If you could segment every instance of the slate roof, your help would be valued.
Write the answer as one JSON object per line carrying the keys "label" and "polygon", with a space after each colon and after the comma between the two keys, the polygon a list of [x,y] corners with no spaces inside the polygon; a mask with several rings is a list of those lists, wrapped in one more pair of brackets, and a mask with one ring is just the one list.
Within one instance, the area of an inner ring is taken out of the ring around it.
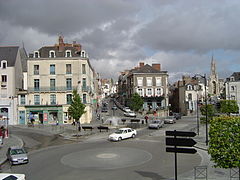
{"label": "slate roof", "polygon": [[5,47],[0,47],[0,61],[5,60],[9,63],[7,63],[8,65],[8,67],[13,67],[15,64],[16,59],[19,47],[17,46],[7,46]]}
{"label": "slate roof", "polygon": [[155,69],[151,66],[147,64],[142,67],[134,69],[131,70],[131,73],[165,73],[168,71],[160,71]]}
{"label": "slate roof", "polygon": [[230,76],[235,78],[233,79],[236,81],[240,81],[240,72],[235,72]]}
{"label": "slate roof", "polygon": [[43,58],[49,58],[49,51],[54,50],[55,52],[56,57],[65,57],[65,52],[66,50],[70,50],[71,52],[72,57],[79,57],[79,54],[77,54],[78,50],[74,47],[64,47],[64,49],[61,53],[61,51],[59,51],[58,46],[46,46],[44,47],[43,47],[39,49],[40,57]]}

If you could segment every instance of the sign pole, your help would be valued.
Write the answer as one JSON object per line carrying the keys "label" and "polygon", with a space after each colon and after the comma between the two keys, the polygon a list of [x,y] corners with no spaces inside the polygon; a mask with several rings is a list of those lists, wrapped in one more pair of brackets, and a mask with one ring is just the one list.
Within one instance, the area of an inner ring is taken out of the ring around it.
{"label": "sign pole", "polygon": [[[177,180],[177,152],[175,151],[175,180]],[[175,145],[174,147],[175,149],[176,150],[177,146]],[[176,135],[174,135],[174,138],[176,138]],[[174,131],[176,131],[175,129]]]}

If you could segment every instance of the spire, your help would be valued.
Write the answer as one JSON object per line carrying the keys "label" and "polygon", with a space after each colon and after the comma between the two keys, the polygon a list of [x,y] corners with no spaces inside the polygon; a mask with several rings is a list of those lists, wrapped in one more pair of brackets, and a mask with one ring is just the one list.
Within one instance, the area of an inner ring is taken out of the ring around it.
{"label": "spire", "polygon": [[211,67],[211,76],[215,76],[216,78],[216,65],[212,54]]}

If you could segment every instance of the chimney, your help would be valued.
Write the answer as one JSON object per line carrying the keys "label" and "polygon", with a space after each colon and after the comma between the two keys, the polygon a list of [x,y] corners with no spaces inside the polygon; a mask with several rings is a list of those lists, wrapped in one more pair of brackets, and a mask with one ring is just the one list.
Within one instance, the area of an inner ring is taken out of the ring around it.
{"label": "chimney", "polygon": [[59,52],[63,52],[64,50],[64,46],[63,37],[61,36],[59,36]]}
{"label": "chimney", "polygon": [[144,66],[144,62],[140,62],[139,64],[140,68]]}
{"label": "chimney", "polygon": [[161,69],[161,64],[152,64],[152,67],[157,70],[160,71]]}

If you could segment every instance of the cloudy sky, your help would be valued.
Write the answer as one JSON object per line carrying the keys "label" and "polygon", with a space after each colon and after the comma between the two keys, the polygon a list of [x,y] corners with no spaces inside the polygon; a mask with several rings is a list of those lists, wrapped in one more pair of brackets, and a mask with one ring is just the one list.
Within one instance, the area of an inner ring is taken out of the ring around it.
{"label": "cloudy sky", "polygon": [[203,0],[199,1],[193,0],[20,0],[0,0],[0,46],[15,45],[24,45],[28,53],[47,45],[54,45],[57,41],[59,33],[63,35],[65,42],[70,43],[75,40],[82,45],[89,55],[91,63],[96,70],[104,78],[108,78],[112,77],[116,79],[121,71],[137,66],[141,61],[149,64],[156,63],[161,63],[162,70],[168,70],[171,82],[180,79],[183,74],[210,73],[210,65],[212,54],[216,61],[219,77],[224,78],[229,76],[235,71],[240,71],[240,23],[239,19],[240,15],[240,0]]}

